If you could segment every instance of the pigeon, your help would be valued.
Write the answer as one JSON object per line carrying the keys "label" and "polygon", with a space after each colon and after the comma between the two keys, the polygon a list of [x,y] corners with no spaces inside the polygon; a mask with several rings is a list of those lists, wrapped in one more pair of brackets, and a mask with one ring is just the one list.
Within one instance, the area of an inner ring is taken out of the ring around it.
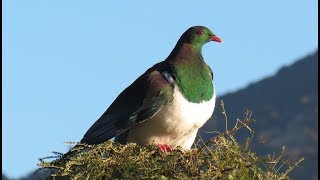
{"label": "pigeon", "polygon": [[187,150],[191,148],[196,137],[198,130],[212,115],[215,105],[216,93],[213,84],[213,73],[210,67],[206,64],[202,55],[202,48],[205,43],[213,41],[219,43],[223,41],[205,26],[193,26],[188,29],[182,34],[171,53],[165,60],[154,65],[138,78],[129,86],[119,94],[115,100],[96,122],[87,131],[80,142],[91,145],[99,144],[114,138],[114,141],[122,144],[133,143],[142,146],[150,144],[156,145],[163,151],[170,151],[174,148],[180,147]]}

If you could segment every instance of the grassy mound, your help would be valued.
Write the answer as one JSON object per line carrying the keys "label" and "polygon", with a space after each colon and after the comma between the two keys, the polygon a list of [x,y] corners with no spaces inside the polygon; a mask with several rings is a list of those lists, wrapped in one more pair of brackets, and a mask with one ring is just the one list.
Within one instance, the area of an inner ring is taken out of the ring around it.
{"label": "grassy mound", "polygon": [[[45,162],[49,157],[41,159],[39,165],[41,168],[37,171],[50,170],[51,174],[50,179],[151,179],[261,179],[265,180],[272,179],[289,179],[288,173],[294,169],[303,159],[294,163],[282,158],[285,148],[284,146],[277,155],[262,157],[257,156],[256,153],[250,150],[249,146],[253,136],[253,132],[248,125],[253,121],[250,112],[247,112],[244,120],[238,120],[234,128],[223,133],[219,133],[207,142],[198,142],[194,149],[187,151],[178,148],[171,152],[163,152],[153,145],[142,147],[134,144],[122,145],[108,141],[99,145],[91,146],[83,144],[79,144],[66,156],[59,154],[55,157],[56,159],[50,162]],[[233,136],[240,128],[245,128],[250,132],[250,136],[246,138],[245,143],[239,144]]]}

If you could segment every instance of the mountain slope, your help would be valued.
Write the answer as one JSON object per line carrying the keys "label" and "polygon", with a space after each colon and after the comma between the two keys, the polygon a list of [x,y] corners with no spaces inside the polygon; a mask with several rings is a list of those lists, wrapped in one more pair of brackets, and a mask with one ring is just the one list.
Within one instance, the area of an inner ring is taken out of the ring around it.
{"label": "mountain slope", "polygon": [[228,118],[228,125],[231,126],[235,124],[237,118],[241,118],[246,109],[252,110],[252,116],[256,121],[252,126],[255,131],[255,141],[253,149],[262,154],[270,153],[279,151],[284,144],[288,150],[287,156],[295,161],[300,157],[305,157],[305,159],[297,169],[291,175],[293,179],[312,179],[317,177],[318,173],[317,167],[318,139],[318,52],[313,54],[295,62],[294,64],[282,68],[273,76],[264,79],[236,92],[227,94],[218,98],[215,111],[212,117],[198,133],[203,139],[207,139],[211,135],[202,131],[211,131],[215,130],[220,132],[225,130],[225,121],[221,113],[220,101],[223,100]]}

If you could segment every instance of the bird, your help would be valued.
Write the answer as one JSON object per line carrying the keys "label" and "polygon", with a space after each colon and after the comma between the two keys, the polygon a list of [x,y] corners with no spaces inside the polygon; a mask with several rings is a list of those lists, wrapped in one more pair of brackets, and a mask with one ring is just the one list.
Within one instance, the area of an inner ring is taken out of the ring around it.
{"label": "bird", "polygon": [[216,93],[213,84],[213,73],[210,67],[206,64],[202,55],[202,48],[204,44],[211,41],[222,42],[221,38],[216,35],[208,28],[204,26],[194,26],[187,29],[181,36],[173,49],[167,58],[148,69],[130,85],[120,93],[109,107],[87,131],[80,142],[91,145],[99,144],[114,138],[114,141],[122,144],[133,143],[142,146],[150,144],[156,145],[163,151],[171,151],[175,148],[180,147],[184,149],[189,150],[192,146],[199,128],[211,117],[215,106]]}

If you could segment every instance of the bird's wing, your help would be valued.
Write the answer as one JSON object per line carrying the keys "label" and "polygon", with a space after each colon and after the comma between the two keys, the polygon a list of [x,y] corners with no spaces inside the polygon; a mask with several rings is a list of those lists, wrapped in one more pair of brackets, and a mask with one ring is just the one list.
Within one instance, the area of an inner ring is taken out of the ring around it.
{"label": "bird's wing", "polygon": [[173,87],[162,75],[159,71],[154,68],[150,68],[148,71],[141,76],[121,93],[115,100],[102,116],[96,121],[86,133],[81,141],[82,143],[93,144],[98,144],[108,140],[115,136],[120,134],[128,129],[133,125],[149,119],[162,109],[162,107],[169,103],[173,100]]}

